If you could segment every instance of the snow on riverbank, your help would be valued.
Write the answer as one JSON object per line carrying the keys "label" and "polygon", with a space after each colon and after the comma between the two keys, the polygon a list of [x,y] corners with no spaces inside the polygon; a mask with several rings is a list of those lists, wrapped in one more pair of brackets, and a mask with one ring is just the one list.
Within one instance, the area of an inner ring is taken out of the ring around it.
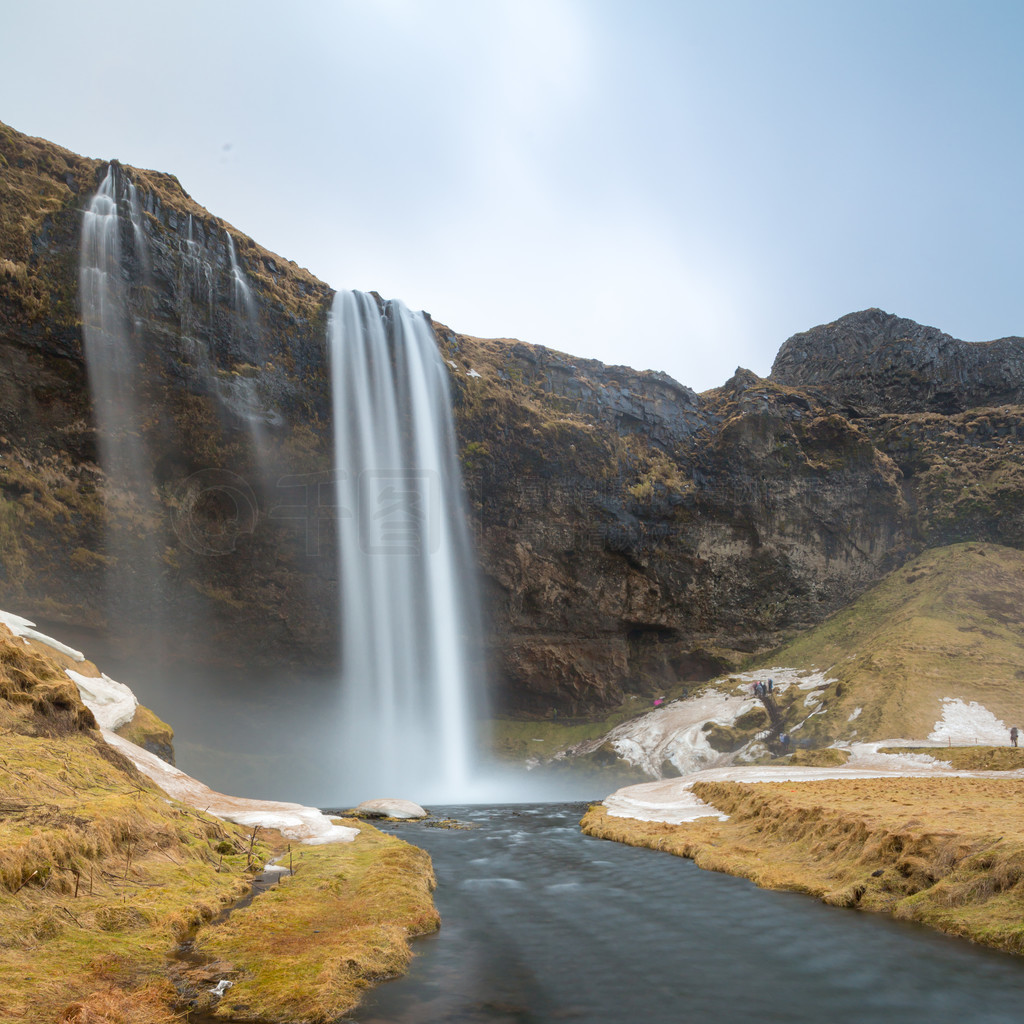
{"label": "snow on riverbank", "polygon": [[[358,834],[358,829],[333,824],[320,810],[293,803],[258,800],[228,796],[215,791],[142,748],[117,735],[114,730],[131,721],[139,703],[130,688],[103,674],[96,678],[65,668],[66,674],[77,684],[83,703],[93,712],[105,741],[125,754],[141,772],[155,782],[170,796],[194,808],[248,827],[257,826],[278,829],[286,838],[308,844],[319,844],[352,841]],[[14,614],[0,611],[0,624],[6,625],[15,636],[38,641],[79,662],[86,661],[83,654],[36,630],[32,622]]]}
{"label": "snow on riverbank", "polygon": [[836,780],[844,779],[962,777],[1024,778],[1024,771],[952,771],[947,762],[935,761],[924,755],[879,755],[876,747],[914,743],[906,740],[891,740],[868,744],[858,744],[853,756],[846,766],[825,768],[793,766],[738,766],[708,769],[683,777],[624,787],[603,800],[609,816],[678,824],[702,817],[715,817],[727,821],[727,816],[695,796],[691,791],[694,784],[702,782],[727,781],[745,783]]}
{"label": "snow on riverbank", "polygon": [[319,809],[292,803],[234,797],[217,792],[151,753],[108,730],[102,730],[106,742],[124,753],[142,773],[158,784],[168,795],[194,808],[248,827],[255,826],[277,829],[287,838],[309,844],[353,841],[359,829],[334,824]]}
{"label": "snow on riverbank", "polygon": [[66,674],[76,683],[83,702],[92,712],[101,729],[113,731],[130,722],[134,716],[139,703],[129,687],[113,680],[104,674],[99,677],[86,676],[69,669],[65,669]]}

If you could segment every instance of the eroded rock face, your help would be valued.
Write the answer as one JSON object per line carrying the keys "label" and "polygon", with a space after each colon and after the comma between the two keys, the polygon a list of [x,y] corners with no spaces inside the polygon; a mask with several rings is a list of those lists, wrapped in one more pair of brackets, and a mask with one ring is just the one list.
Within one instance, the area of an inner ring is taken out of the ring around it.
{"label": "eroded rock face", "polygon": [[818,388],[860,413],[924,412],[957,413],[971,408],[1021,403],[1024,399],[1024,338],[1012,337],[981,343],[962,342],[936,329],[872,308],[842,317],[838,320],[792,336],[781,348],[772,367],[771,379],[790,385]]}
{"label": "eroded rock face", "polygon": [[[521,714],[589,714],[682,680],[702,680],[822,619],[925,545],[976,537],[1024,547],[1020,339],[973,346],[873,310],[789,339],[768,381],[741,369],[723,387],[699,395],[664,374],[612,367],[512,340],[477,339],[434,325],[448,367],[470,515],[483,582],[486,656],[499,709]],[[172,176],[126,168],[143,208],[149,268],[127,265],[140,363],[141,440],[153,478],[145,496],[118,492],[99,467],[77,304],[77,258],[83,208],[107,166],[0,127],[5,189],[1,191],[0,290],[0,603],[44,621],[107,631],[124,650],[182,666],[300,665],[329,672],[338,662],[337,574],[346,570],[334,547],[330,403],[325,335],[331,288],[195,205]],[[239,324],[225,233],[230,231],[256,307],[260,332]]]}

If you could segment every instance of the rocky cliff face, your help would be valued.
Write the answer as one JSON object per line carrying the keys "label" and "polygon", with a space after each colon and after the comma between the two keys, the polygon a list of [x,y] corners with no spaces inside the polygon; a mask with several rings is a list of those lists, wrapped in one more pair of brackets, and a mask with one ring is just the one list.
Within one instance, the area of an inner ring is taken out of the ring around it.
{"label": "rocky cliff face", "polygon": [[[587,714],[682,680],[700,680],[821,620],[925,545],[978,537],[1024,547],[1019,456],[1018,342],[992,343],[982,363],[970,363],[960,342],[871,310],[789,339],[768,381],[741,369],[721,388],[699,395],[663,374],[613,367],[514,341],[476,339],[435,324],[439,347],[450,368],[460,450],[485,592],[487,638],[499,707],[524,714]],[[0,126],[0,592],[5,606],[48,620],[109,632],[122,648],[154,649],[157,637],[170,638],[165,657],[216,665],[300,663],[330,669],[338,649],[326,331],[331,289],[200,208],[171,176],[122,167],[138,192],[148,266],[132,266],[135,240],[124,237],[143,409],[138,431],[152,475],[145,498],[114,490],[97,464],[95,420],[87,386],[77,288],[77,258],[83,208],[107,167]],[[254,297],[256,326],[241,324],[232,290],[228,234]]]}
{"label": "rocky cliff face", "polygon": [[966,343],[934,329],[872,308],[842,317],[836,321],[792,336],[780,349],[771,372],[772,379],[791,386],[819,388],[855,413],[925,412],[956,413],[972,408],[1016,404],[1024,402],[1024,338],[1010,337],[984,343]]}

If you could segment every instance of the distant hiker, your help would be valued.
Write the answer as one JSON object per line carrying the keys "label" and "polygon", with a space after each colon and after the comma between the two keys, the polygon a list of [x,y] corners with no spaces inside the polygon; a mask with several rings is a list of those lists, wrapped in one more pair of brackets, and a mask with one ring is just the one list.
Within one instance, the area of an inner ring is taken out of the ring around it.
{"label": "distant hiker", "polygon": [[790,738],[788,734],[782,733],[779,737],[779,741],[784,749],[788,749]]}
{"label": "distant hiker", "polygon": [[1011,743],[1014,748],[1018,747],[1018,739],[1019,733],[1018,728],[1015,726],[1010,729],[1010,737]]}
{"label": "distant hiker", "polygon": [[753,692],[755,696],[759,696],[759,682],[755,681],[753,684]]}
{"label": "distant hiker", "polygon": [[768,682],[768,693],[769,695],[773,693],[774,683],[771,677]]}
{"label": "distant hiker", "polygon": [[660,697],[656,697],[653,702],[655,708],[660,707],[664,702],[664,698]]}

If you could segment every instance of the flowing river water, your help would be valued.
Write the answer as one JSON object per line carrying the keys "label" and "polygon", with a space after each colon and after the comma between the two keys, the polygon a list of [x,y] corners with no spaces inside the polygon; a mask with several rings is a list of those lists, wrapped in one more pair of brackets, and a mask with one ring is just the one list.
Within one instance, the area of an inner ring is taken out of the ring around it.
{"label": "flowing river water", "polygon": [[435,808],[477,828],[451,831],[418,823],[382,826],[432,854],[438,882],[436,900],[444,922],[438,935],[415,941],[416,958],[408,975],[371,991],[354,1019],[363,1024],[534,1024],[568,1021],[596,1024],[765,1021],[852,1024],[887,1022],[1006,1022],[1024,1019],[1024,960],[883,916],[829,907],[807,896],[762,890],[746,880],[699,869],[692,862],[667,854],[582,836],[577,825],[586,805],[551,805]]}

